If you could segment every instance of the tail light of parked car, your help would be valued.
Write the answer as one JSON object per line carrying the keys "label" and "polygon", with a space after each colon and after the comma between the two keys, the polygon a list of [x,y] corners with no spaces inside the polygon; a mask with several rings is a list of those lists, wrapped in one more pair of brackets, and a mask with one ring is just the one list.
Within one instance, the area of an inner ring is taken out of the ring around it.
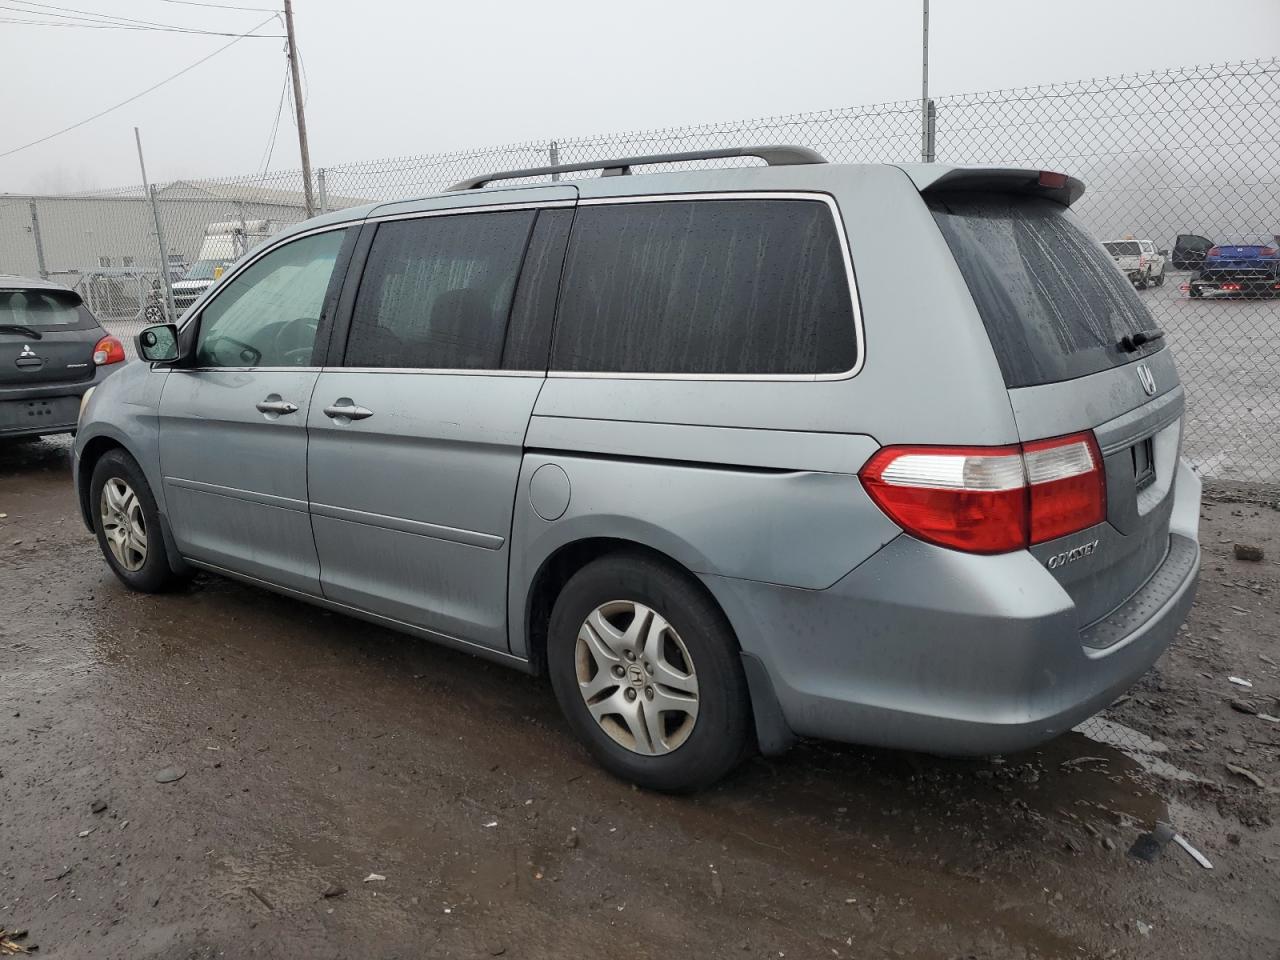
{"label": "tail light of parked car", "polygon": [[889,446],[878,451],[859,472],[860,479],[876,504],[907,532],[919,539],[968,552],[990,554],[1017,550],[1082,530],[1101,522],[1106,517],[1106,492],[1101,454],[1091,431],[1063,437],[1001,447]]}
{"label": "tail light of parked car", "polygon": [[95,346],[93,354],[93,362],[99,366],[112,364],[126,360],[125,350],[120,340],[113,336],[108,335],[100,339]]}
{"label": "tail light of parked car", "polygon": [[1210,247],[1206,253],[1206,257],[1215,257],[1220,256],[1221,252],[1220,247],[1216,246]]}
{"label": "tail light of parked car", "polygon": [[1263,258],[1271,258],[1277,256],[1277,247],[1265,246],[1261,248],[1259,255]]}

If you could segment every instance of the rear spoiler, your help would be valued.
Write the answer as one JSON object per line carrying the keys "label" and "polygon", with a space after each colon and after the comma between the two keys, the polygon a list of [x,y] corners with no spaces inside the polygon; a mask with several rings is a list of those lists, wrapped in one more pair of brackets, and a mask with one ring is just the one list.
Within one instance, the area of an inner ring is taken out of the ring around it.
{"label": "rear spoiler", "polygon": [[83,297],[77,292],[63,286],[42,283],[18,284],[0,282],[0,294],[29,291],[46,295],[63,302],[69,307],[79,307],[84,305]]}
{"label": "rear spoiler", "polygon": [[909,164],[901,166],[923,194],[940,192],[975,191],[1024,194],[1044,197],[1069,207],[1083,196],[1085,189],[1082,181],[1062,173],[1018,168],[949,167],[933,164]]}

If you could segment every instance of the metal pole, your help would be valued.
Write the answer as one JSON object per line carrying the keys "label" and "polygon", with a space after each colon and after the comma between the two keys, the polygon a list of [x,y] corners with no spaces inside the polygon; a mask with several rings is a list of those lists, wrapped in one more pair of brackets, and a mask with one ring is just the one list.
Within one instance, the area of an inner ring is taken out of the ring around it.
{"label": "metal pole", "polygon": [[922,47],[921,133],[922,133],[921,156],[922,162],[932,162],[931,141],[929,124],[930,106],[929,95],[928,72],[929,30],[929,0],[923,0]]}
{"label": "metal pole", "polygon": [[168,257],[159,209],[156,190],[148,182],[142,148],[139,127],[134,127],[135,135],[144,190],[149,197],[155,228],[160,262],[159,271],[161,283],[164,290],[168,321],[176,323],[177,317],[171,282]]}
{"label": "metal pole", "polygon": [[928,163],[936,162],[936,145],[935,141],[936,131],[936,108],[934,100],[928,99],[926,107],[925,144],[924,161]]}
{"label": "metal pole", "polygon": [[47,279],[48,273],[39,222],[36,202],[33,197],[29,202],[29,212],[39,275],[41,279]]}
{"label": "metal pole", "polygon": [[317,173],[318,199],[321,213],[326,215],[329,211],[327,192],[327,180],[325,168],[318,168]]}
{"label": "metal pole", "polygon": [[[551,166],[557,166],[560,162],[559,151],[557,141],[553,140],[549,144],[549,161]],[[552,181],[560,181],[560,173],[552,173],[551,176]]]}
{"label": "metal pole", "polygon": [[288,56],[292,78],[292,84],[304,184],[304,193],[307,218],[313,217],[315,210],[312,185],[310,159],[301,86],[299,60],[297,53],[293,19],[292,0],[284,0]]}

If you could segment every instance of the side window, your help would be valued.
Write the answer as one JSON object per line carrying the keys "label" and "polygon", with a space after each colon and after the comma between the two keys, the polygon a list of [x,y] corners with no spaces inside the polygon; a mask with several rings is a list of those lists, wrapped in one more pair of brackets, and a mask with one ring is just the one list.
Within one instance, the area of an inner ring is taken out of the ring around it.
{"label": "side window", "polygon": [[857,347],[851,290],[834,218],[822,200],[758,199],[664,201],[583,206],[578,210],[566,259],[553,353],[553,368],[565,371],[744,375],[763,374],[804,375],[845,372],[855,366]]}
{"label": "side window", "polygon": [[502,356],[502,368],[508,370],[545,371],[547,367],[560,277],[573,214],[571,208],[552,208],[539,211],[524,261],[511,312],[511,320]]}
{"label": "side window", "polygon": [[344,364],[354,367],[441,369],[499,369],[515,287],[536,214],[534,210],[432,216],[380,224],[371,246],[353,311]]}
{"label": "side window", "polygon": [[333,230],[292,241],[272,251],[237,276],[202,310],[196,348],[196,365],[202,367],[267,367],[311,365],[313,350],[323,306],[346,230]]}

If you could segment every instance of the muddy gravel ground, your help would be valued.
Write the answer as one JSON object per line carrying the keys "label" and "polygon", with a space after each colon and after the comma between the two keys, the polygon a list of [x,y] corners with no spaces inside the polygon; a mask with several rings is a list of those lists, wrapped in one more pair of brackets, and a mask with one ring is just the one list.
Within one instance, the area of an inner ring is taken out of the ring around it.
{"label": "muddy gravel ground", "polygon": [[[12,941],[54,958],[819,957],[897,958],[1217,957],[1239,960],[1280,957],[1280,725],[1257,715],[1280,715],[1280,512],[1262,497],[1206,500],[1202,533],[1206,550],[1199,602],[1176,645],[1103,722],[1022,755],[966,761],[809,743],[776,760],[754,759],[718,788],[690,799],[651,795],[610,779],[570,740],[545,682],[225,580],[204,577],[176,596],[131,595],[109,573],[75,513],[63,439],[0,447],[0,928],[28,933]],[[1168,820],[1213,862],[1208,871],[1172,842],[1149,864],[1126,852],[1158,820]],[[1236,541],[1263,546],[1262,563],[1234,559]],[[181,780],[156,782],[171,767]]]}

